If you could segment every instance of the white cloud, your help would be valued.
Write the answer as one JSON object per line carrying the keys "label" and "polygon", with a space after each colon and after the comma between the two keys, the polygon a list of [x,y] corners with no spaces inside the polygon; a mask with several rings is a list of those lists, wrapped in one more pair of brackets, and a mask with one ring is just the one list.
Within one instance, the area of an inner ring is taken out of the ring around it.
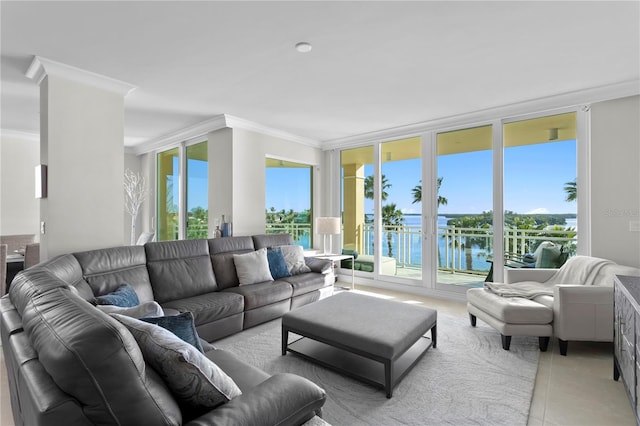
{"label": "white cloud", "polygon": [[413,208],[402,208],[401,210],[403,214],[417,214],[421,212]]}
{"label": "white cloud", "polygon": [[550,213],[548,209],[546,208],[540,207],[542,208],[537,208],[526,213],[529,214],[548,214]]}

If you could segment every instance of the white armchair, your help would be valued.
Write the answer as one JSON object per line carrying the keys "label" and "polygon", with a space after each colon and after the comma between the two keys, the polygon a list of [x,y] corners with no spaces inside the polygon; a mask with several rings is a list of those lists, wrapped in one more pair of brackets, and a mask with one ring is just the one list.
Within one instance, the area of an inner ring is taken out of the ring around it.
{"label": "white armchair", "polygon": [[[609,342],[613,341],[613,276],[617,274],[640,276],[640,269],[609,263],[597,270],[596,275],[588,278],[587,282],[563,283],[556,283],[554,287],[553,304],[553,327],[554,335],[558,338],[561,355],[566,355],[569,341],[596,341]],[[534,281],[543,283],[551,279],[558,270],[550,269],[516,269],[505,271],[505,282],[510,283],[526,281]],[[576,262],[569,262],[560,269],[575,267]]]}

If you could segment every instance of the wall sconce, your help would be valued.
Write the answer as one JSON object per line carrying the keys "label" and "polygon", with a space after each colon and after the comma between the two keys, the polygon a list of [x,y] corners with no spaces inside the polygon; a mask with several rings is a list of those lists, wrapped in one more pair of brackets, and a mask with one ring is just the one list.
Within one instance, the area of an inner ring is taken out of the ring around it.
{"label": "wall sconce", "polygon": [[36,165],[35,168],[35,198],[39,199],[47,197],[47,165]]}

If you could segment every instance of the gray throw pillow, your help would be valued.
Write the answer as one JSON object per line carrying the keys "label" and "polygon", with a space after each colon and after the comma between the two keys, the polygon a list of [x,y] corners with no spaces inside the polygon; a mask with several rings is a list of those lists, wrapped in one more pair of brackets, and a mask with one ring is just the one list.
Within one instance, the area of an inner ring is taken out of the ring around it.
{"label": "gray throw pillow", "polygon": [[233,254],[236,271],[239,281],[239,286],[254,284],[273,280],[269,267],[266,247],[253,252],[242,254]]}
{"label": "gray throw pillow", "polygon": [[296,245],[287,245],[283,246],[280,246],[286,263],[288,268],[291,275],[295,275],[308,272],[311,272],[311,269],[306,265],[304,256],[304,252],[302,246]]}
{"label": "gray throw pillow", "polygon": [[155,301],[149,301],[133,307],[121,307],[113,305],[96,305],[96,308],[106,313],[116,313],[134,318],[153,317],[159,317],[164,316],[164,312],[161,306]]}
{"label": "gray throw pillow", "polygon": [[207,358],[195,348],[182,340],[170,331],[159,326],[118,314],[111,315],[127,327],[137,341],[145,360],[162,378],[179,401],[190,408],[195,410],[212,409],[241,394],[240,390],[233,380],[213,362]]}

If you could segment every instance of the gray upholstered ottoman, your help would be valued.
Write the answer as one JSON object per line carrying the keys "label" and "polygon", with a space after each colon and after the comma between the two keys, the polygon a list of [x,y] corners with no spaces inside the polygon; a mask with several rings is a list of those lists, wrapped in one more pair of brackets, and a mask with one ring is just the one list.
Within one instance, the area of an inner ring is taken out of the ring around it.
{"label": "gray upholstered ottoman", "polygon": [[[437,337],[437,310],[382,299],[353,293],[344,292],[289,312],[282,317],[282,355],[289,351],[330,368],[372,384],[384,387],[387,398],[391,398],[394,386],[400,381],[431,346],[436,347]],[[291,343],[287,343],[290,332],[304,337]],[[424,336],[430,330],[431,338]]]}
{"label": "gray upholstered ottoman", "polygon": [[553,305],[547,306],[542,303],[520,297],[501,297],[484,288],[472,288],[467,291],[467,306],[472,326],[476,327],[476,316],[498,331],[501,335],[503,349],[509,350],[512,335],[531,336],[539,336],[539,349],[546,352],[550,338],[553,334]]}

